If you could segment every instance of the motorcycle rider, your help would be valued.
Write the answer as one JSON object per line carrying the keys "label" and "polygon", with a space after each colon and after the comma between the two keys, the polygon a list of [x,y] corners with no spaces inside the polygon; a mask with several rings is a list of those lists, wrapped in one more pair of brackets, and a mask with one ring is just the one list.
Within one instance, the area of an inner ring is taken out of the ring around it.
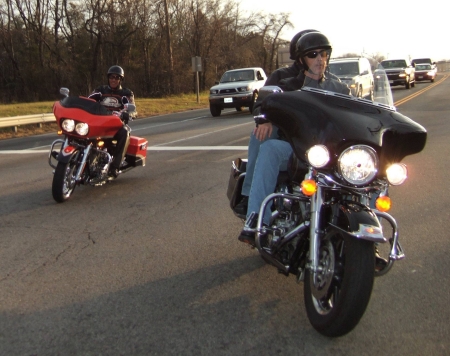
{"label": "motorcycle rider", "polygon": [[[290,145],[285,139],[280,130],[277,139],[266,140],[262,143],[257,155],[251,182],[246,223],[238,238],[241,241],[254,246],[255,242],[255,236],[256,218],[263,200],[270,194],[274,192],[279,171],[286,170],[288,161],[293,151]],[[319,32],[310,32],[301,36],[296,45],[296,55],[304,69],[295,77],[281,80],[279,86],[285,91],[291,91],[300,89],[305,85],[344,94],[350,94],[350,90],[347,85],[329,77],[326,71],[331,54],[332,47],[327,37]],[[271,214],[270,210],[266,210],[263,219],[264,224],[269,225]],[[257,122],[258,127],[269,122],[265,119],[259,118]]]}
{"label": "motorcycle rider", "polygon": [[[124,80],[124,72],[123,68],[117,65],[112,65],[107,72],[108,84],[97,87],[88,97],[97,101],[111,111],[118,111],[123,109],[125,103],[134,104],[134,94],[130,89],[122,87],[122,83]],[[117,131],[113,138],[117,141],[115,151],[113,154],[113,159],[110,165],[108,175],[112,178],[116,178],[120,173],[120,166],[124,157],[129,144],[129,132],[125,126],[129,122],[130,116],[128,112],[123,112],[121,118],[125,125]],[[131,115],[135,116],[136,112]]]}
{"label": "motorcycle rider", "polygon": [[[276,138],[278,129],[269,122],[269,123],[260,124],[255,127],[250,136],[248,152],[248,159],[246,173],[243,184],[241,194],[243,195],[243,199],[235,206],[234,211],[239,214],[246,216],[248,204],[248,198],[253,177],[254,168],[260,145],[266,139]],[[273,71],[265,83],[264,86],[277,85],[283,79],[295,77],[304,69],[296,50],[296,46],[299,39],[304,35],[311,32],[317,32],[317,30],[309,29],[299,32],[293,37],[290,43],[290,59],[295,61],[290,67],[283,67]],[[259,101],[254,105],[253,115],[258,115],[259,113],[261,101]]]}

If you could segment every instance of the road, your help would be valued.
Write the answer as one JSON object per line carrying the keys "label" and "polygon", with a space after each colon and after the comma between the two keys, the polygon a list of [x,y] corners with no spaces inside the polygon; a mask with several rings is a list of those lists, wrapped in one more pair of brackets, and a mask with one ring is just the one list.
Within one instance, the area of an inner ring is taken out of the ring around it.
{"label": "road", "polygon": [[376,280],[370,304],[359,325],[348,335],[335,339],[323,337],[309,325],[303,304],[303,286],[292,277],[285,277],[264,262],[257,253],[236,240],[242,224],[229,210],[226,194],[231,159],[247,156],[246,147],[253,124],[248,112],[225,111],[220,118],[213,118],[206,109],[140,120],[132,123],[133,134],[149,139],[149,148],[146,167],[134,169],[105,187],[77,187],[69,201],[63,204],[54,203],[51,193],[51,169],[47,163],[48,145],[56,135],[0,141],[0,355],[359,355],[449,355],[450,285],[448,275],[450,268],[448,231],[450,192],[447,182],[450,172],[450,101],[450,79],[440,73],[435,83],[418,83],[410,91],[399,87],[393,90],[398,110],[426,127],[430,135],[424,152],[405,158],[410,177],[404,185],[391,189],[392,211],[400,226],[400,237],[407,259],[396,263],[389,274]]}

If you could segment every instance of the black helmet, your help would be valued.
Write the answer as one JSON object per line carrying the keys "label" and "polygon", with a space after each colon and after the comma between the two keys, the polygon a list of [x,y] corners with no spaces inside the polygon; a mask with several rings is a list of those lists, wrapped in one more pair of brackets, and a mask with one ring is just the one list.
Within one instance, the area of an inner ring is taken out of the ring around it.
{"label": "black helmet", "polygon": [[296,46],[299,39],[304,35],[311,32],[318,32],[317,30],[309,29],[298,32],[294,37],[293,37],[290,43],[290,59],[293,60],[297,60],[298,58],[296,55]]}
{"label": "black helmet", "polygon": [[296,54],[297,58],[299,57],[303,57],[306,53],[315,49],[327,49],[331,50],[332,46],[326,36],[319,32],[311,32],[299,37],[301,38],[297,41],[296,48]]}
{"label": "black helmet", "polygon": [[124,77],[124,71],[121,66],[115,65],[110,67],[107,73],[108,78],[110,74],[116,74],[120,76],[123,81]]}

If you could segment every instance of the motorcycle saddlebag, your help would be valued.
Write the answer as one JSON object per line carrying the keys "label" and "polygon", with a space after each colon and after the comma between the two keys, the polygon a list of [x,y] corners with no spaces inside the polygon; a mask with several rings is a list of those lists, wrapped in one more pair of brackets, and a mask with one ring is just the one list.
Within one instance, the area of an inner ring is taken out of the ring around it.
{"label": "motorcycle saddlebag", "polygon": [[134,167],[139,166],[145,166],[146,161],[147,147],[148,141],[143,138],[138,137],[134,136],[130,136],[130,142],[126,154],[126,160],[129,165]]}
{"label": "motorcycle saddlebag", "polygon": [[227,196],[230,202],[230,207],[233,209],[239,203],[242,198],[241,192],[246,170],[247,161],[246,159],[236,158],[232,163],[227,192]]}

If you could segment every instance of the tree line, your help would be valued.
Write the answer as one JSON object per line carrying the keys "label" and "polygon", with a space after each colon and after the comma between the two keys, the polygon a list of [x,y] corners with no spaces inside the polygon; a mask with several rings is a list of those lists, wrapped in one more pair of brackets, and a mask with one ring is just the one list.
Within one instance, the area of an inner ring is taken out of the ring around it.
{"label": "tree line", "polygon": [[191,59],[196,56],[201,57],[202,70],[199,74],[199,90],[208,89],[227,69],[255,66],[262,67],[268,74],[277,67],[277,47],[289,44],[280,38],[281,31],[292,26],[287,13],[269,14],[254,12],[243,12],[236,1],[223,0],[0,0],[0,103],[54,100],[61,86],[68,87],[74,95],[87,95],[98,85],[106,83],[106,72],[111,65],[119,64],[125,71],[125,85],[131,88],[137,97],[159,97],[167,95],[192,92],[195,87],[195,75],[192,69]]}

